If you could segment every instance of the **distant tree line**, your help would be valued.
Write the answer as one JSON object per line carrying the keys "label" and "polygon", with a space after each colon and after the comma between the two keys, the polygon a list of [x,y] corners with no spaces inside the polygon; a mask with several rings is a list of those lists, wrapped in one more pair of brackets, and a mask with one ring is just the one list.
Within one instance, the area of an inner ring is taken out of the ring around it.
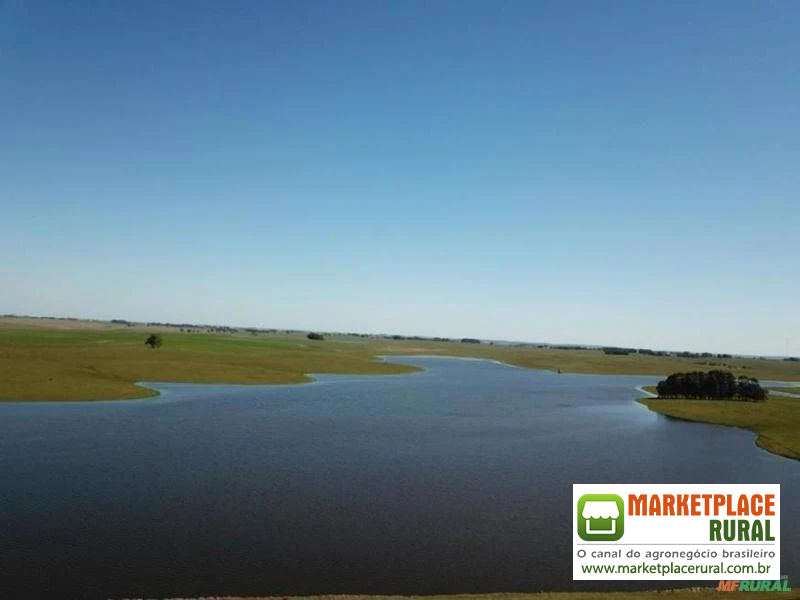
{"label": "distant tree line", "polygon": [[478,339],[474,338],[462,338],[460,343],[479,344],[482,342]]}
{"label": "distant tree line", "polygon": [[544,344],[546,345],[539,345],[538,348],[546,348],[558,350],[590,350],[591,348],[587,346],[577,345],[550,345]]}
{"label": "distant tree line", "polygon": [[636,354],[661,357],[674,356],[682,358],[710,358],[714,357],[719,358],[732,358],[732,354],[715,354],[708,352],[697,353],[686,351],[673,352],[663,351],[659,351],[643,348],[635,349],[637,348],[615,347],[602,347],[601,350],[608,355],[625,355]]}
{"label": "distant tree line", "polygon": [[638,349],[638,354],[642,355],[657,356],[669,356],[669,352],[663,351],[658,351],[650,349]]}
{"label": "distant tree line", "polygon": [[757,379],[741,376],[736,378],[730,371],[712,370],[708,372],[698,371],[672,374],[665,380],[660,381],[657,386],[658,396],[666,398],[719,399],[729,399],[753,402],[765,401],[768,392],[761,387]]}
{"label": "distant tree line", "polygon": [[608,355],[628,355],[634,353],[636,353],[636,349],[631,348],[611,347],[604,347],[603,352]]}

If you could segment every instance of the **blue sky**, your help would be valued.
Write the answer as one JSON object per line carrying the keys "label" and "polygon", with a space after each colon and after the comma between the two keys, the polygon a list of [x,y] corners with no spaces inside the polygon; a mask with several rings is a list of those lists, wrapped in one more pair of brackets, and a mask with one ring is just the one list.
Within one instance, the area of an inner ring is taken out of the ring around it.
{"label": "blue sky", "polygon": [[785,355],[800,354],[800,4],[793,2],[169,2],[0,2],[0,312],[602,344]]}

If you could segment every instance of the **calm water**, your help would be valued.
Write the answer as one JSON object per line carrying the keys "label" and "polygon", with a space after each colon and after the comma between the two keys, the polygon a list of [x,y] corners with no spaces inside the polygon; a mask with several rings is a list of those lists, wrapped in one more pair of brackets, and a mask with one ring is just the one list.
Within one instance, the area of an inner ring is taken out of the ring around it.
{"label": "calm water", "polygon": [[[393,360],[426,366],[420,374],[385,377],[324,377],[311,385],[270,387],[157,385],[161,398],[132,402],[0,405],[0,587],[8,598],[91,598],[217,594],[436,593],[580,589],[571,580],[571,483],[579,482],[781,483],[785,507],[800,500],[800,462],[774,457],[754,447],[752,434],[738,430],[667,420],[634,403],[637,385],[655,382],[656,378],[567,375],[519,369],[484,361],[413,357]],[[800,577],[800,510],[781,515],[783,572]],[[628,585],[653,589],[654,581]],[[603,589],[597,582],[582,587]]]}

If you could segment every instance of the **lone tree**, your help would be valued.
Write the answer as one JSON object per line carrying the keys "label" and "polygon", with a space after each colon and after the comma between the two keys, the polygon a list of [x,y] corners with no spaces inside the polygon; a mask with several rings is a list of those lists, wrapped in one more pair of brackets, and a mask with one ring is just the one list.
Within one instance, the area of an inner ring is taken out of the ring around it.
{"label": "lone tree", "polygon": [[151,334],[144,343],[152,348],[150,349],[155,349],[161,347],[163,342],[160,334]]}
{"label": "lone tree", "polygon": [[307,334],[307,338],[310,340],[315,340],[320,341],[324,339],[323,335],[313,332],[311,332]]}

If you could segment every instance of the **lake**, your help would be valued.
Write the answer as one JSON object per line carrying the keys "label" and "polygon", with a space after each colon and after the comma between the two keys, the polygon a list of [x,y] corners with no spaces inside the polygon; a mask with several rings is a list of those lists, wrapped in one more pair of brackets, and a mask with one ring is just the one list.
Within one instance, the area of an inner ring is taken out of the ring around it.
{"label": "lake", "polygon": [[[520,369],[488,361],[404,356],[390,360],[422,366],[425,372],[395,376],[321,376],[312,385],[242,386],[153,384],[163,395],[147,400],[89,403],[0,403],[0,587],[20,598],[103,598],[213,595],[357,593],[406,594],[587,589],[653,589],[661,582],[571,582],[572,483],[780,483],[785,507],[800,499],[800,462],[772,456],[754,446],[751,432],[669,420],[635,403],[637,386],[657,382],[657,377],[589,376]],[[782,513],[782,572],[800,577],[800,511]]]}

